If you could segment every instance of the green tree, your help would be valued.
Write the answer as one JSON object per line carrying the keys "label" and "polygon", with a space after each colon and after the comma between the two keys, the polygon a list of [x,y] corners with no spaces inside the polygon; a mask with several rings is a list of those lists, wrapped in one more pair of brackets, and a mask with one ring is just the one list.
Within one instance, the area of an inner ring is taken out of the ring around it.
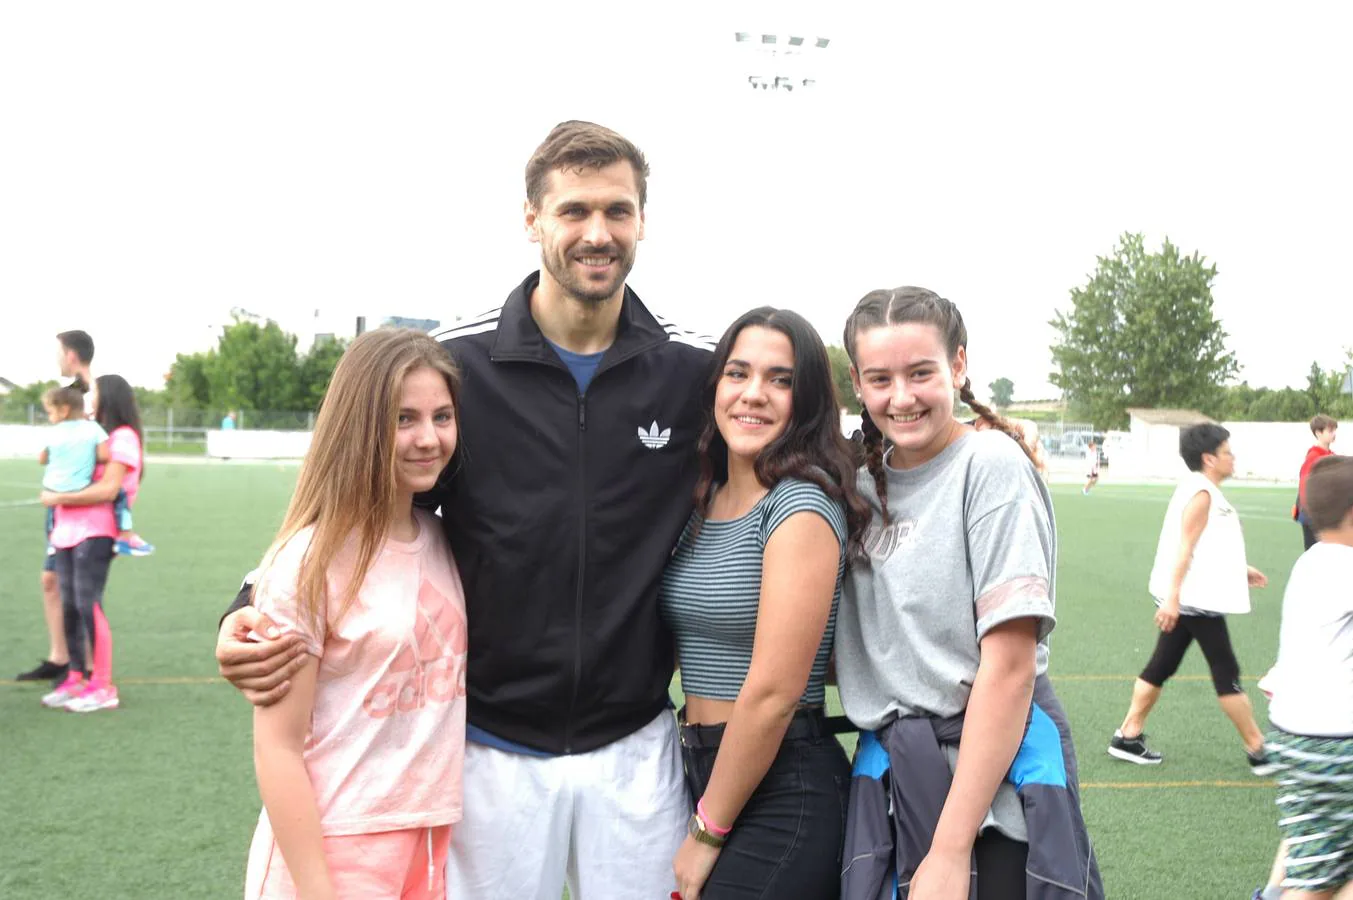
{"label": "green tree", "polygon": [[346,342],[339,340],[329,340],[317,344],[300,361],[298,370],[299,384],[300,409],[317,410],[323,397],[338,361],[346,349]]}
{"label": "green tree", "polygon": [[303,403],[296,349],[296,336],[284,332],[273,320],[261,325],[255,321],[237,321],[225,328],[216,350],[214,364],[205,367],[210,390],[211,406],[247,410],[293,410],[301,408]]}
{"label": "green tree", "polygon": [[1013,401],[1014,385],[1010,379],[1001,377],[989,384],[993,403],[999,410],[1009,407]]}
{"label": "green tree", "polygon": [[[6,403],[18,407],[26,407],[30,405],[41,406],[44,394],[50,389],[58,386],[59,382],[55,380],[47,380],[16,387],[5,399]],[[64,378],[62,383],[69,383]]]}
{"label": "green tree", "polygon": [[1073,405],[1086,409],[1100,428],[1124,427],[1127,407],[1191,407],[1214,411],[1225,395],[1221,385],[1239,371],[1235,356],[1225,348],[1226,334],[1214,316],[1211,287],[1218,271],[1197,253],[1185,257],[1167,239],[1158,253],[1147,253],[1142,234],[1124,233],[1112,256],[1098,258],[1096,269],[1085,286],[1071,289],[1071,310],[1058,313],[1050,323],[1058,333],[1051,351],[1057,369],[1049,375],[1052,383],[1063,390]]}
{"label": "green tree", "polygon": [[0,396],[0,410],[3,414],[3,422],[28,424],[30,418],[39,423],[46,423],[45,413],[42,407],[42,398],[46,391],[58,385],[58,381],[48,380],[16,387],[6,396]]}
{"label": "green tree", "polygon": [[1269,392],[1267,388],[1253,388],[1246,381],[1239,384],[1227,386],[1223,389],[1222,397],[1215,409],[1216,418],[1225,421],[1252,421],[1250,411],[1257,398]]}
{"label": "green tree", "polygon": [[1343,373],[1328,372],[1321,368],[1318,361],[1312,361],[1307,377],[1306,392],[1316,410],[1320,410],[1331,406],[1333,401],[1337,398],[1339,385],[1337,382],[1331,384],[1331,375],[1339,376]]}
{"label": "green tree", "polygon": [[828,355],[833,383],[837,394],[837,401],[840,407],[847,409],[850,413],[859,414],[862,410],[862,406],[856,398],[853,383],[850,377],[850,360],[845,348],[833,345],[827,347]]}
{"label": "green tree", "polygon": [[209,373],[216,363],[215,351],[208,351],[191,354],[177,354],[166,381],[166,396],[171,406],[201,409],[211,408],[211,381]]}
{"label": "green tree", "polygon": [[1278,390],[1264,391],[1250,406],[1248,418],[1252,421],[1283,422],[1308,421],[1315,413],[1316,408],[1309,395],[1304,391],[1291,388],[1285,388]]}

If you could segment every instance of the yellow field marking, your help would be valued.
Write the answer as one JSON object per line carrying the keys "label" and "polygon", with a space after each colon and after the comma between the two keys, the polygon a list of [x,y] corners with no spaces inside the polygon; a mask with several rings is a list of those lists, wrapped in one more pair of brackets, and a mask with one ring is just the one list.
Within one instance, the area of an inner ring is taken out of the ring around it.
{"label": "yellow field marking", "polygon": [[1142,789],[1165,788],[1258,788],[1273,789],[1275,784],[1266,780],[1240,781],[1212,780],[1199,780],[1195,781],[1135,782],[1081,782],[1081,789]]}
{"label": "yellow field marking", "polygon": [[[1058,674],[1054,672],[1049,676],[1053,683],[1081,681],[1133,681],[1139,676],[1120,674]],[[1211,681],[1211,675],[1193,674],[1177,674],[1170,677],[1172,681]],[[1241,680],[1255,682],[1259,680],[1258,676],[1243,676]]]}
{"label": "yellow field marking", "polygon": [[[141,677],[119,678],[115,681],[117,685],[189,685],[226,684],[223,678],[217,677]],[[0,686],[24,684],[14,680],[0,680]],[[35,684],[35,682],[27,682],[27,684]]]}

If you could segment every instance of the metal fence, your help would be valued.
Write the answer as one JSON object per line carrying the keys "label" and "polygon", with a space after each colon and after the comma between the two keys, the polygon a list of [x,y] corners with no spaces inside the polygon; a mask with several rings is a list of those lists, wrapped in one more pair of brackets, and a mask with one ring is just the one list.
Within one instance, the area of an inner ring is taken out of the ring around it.
{"label": "metal fence", "polygon": [[[164,407],[140,409],[146,449],[155,452],[206,452],[206,432],[220,429],[228,411]],[[315,411],[283,411],[235,410],[235,428],[255,430],[313,431]],[[47,421],[45,410],[40,404],[22,404],[0,403],[0,424],[45,425]]]}

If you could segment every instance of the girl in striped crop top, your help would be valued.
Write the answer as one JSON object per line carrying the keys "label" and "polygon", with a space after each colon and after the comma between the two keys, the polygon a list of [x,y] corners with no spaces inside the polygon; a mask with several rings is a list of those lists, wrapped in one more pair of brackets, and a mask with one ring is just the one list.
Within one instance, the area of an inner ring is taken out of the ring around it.
{"label": "girl in striped crop top", "polygon": [[835,897],[837,891],[849,764],[822,716],[825,676],[845,565],[868,520],[867,506],[856,491],[852,450],[842,434],[825,345],[799,314],[766,307],[743,314],[722,336],[704,392],[706,423],[699,444],[701,475],[696,491],[696,508],[663,576],[660,594],[663,616],[675,634],[685,700],[681,730],[686,776],[696,812],[673,864],[681,897],[715,900],[754,886],[769,896]]}

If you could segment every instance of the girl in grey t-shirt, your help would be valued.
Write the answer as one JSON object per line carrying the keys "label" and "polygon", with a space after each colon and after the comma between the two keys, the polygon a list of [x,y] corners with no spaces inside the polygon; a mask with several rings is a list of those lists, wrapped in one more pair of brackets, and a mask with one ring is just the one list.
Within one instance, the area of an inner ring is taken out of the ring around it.
{"label": "girl in grey t-shirt", "polygon": [[[1026,886],[1038,855],[1073,859],[1091,897],[1103,895],[1088,843],[1049,848],[1009,779],[1016,756],[1031,752],[1029,737],[1041,724],[1063,792],[1083,837],[1074,762],[1064,716],[1045,678],[1048,635],[1054,626],[1055,528],[1050,497],[1014,428],[976,401],[967,378],[967,331],[954,304],[918,287],[866,294],[848,320],[845,335],[855,389],[865,408],[864,435],[867,463],[860,473],[860,486],[875,512],[865,539],[867,558],[851,568],[839,613],[835,647],[841,699],[851,721],[877,737],[900,719],[960,722],[963,742],[936,737],[952,778],[927,827],[932,833],[921,859],[905,861],[898,877],[914,898],[966,896],[973,858],[984,896],[1046,896]],[[929,779],[935,773],[908,766],[892,772],[893,795],[908,796],[910,779]],[[994,428],[981,432],[954,419],[955,393]]]}

